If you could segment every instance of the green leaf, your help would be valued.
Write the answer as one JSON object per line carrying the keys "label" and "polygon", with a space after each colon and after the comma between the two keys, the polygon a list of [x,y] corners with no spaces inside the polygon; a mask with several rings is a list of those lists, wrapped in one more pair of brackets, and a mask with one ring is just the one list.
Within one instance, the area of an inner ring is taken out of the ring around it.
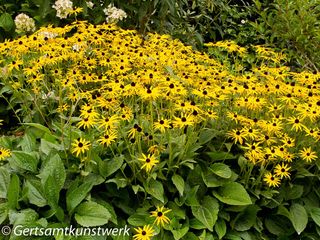
{"label": "green leaf", "polygon": [[265,222],[266,229],[271,233],[278,236],[288,236],[294,233],[294,228],[293,230],[292,225],[289,220],[289,219],[283,216],[279,215],[272,215],[266,217]]}
{"label": "green leaf", "polygon": [[178,189],[180,196],[183,196],[184,189],[184,185],[185,185],[183,178],[180,175],[176,174],[172,176],[172,180],[177,189]]}
{"label": "green leaf", "polygon": [[230,168],[226,165],[222,163],[215,163],[209,167],[212,172],[220,177],[225,178],[230,178],[232,174],[232,172]]}
{"label": "green leaf", "polygon": [[319,226],[320,226],[320,208],[312,208],[310,211],[311,218],[312,218],[315,223]]}
{"label": "green leaf", "polygon": [[9,186],[10,180],[10,175],[7,169],[2,167],[0,169],[0,198],[4,198],[4,200],[7,196],[7,191]]}
{"label": "green leaf", "polygon": [[148,224],[147,219],[150,218],[150,215],[145,213],[136,213],[134,214],[133,214],[129,217],[127,221],[130,225],[135,226],[144,226],[144,225]]}
{"label": "green leaf", "polygon": [[77,184],[69,188],[67,192],[66,198],[67,206],[67,210],[70,212],[74,210],[85,198],[91,190],[93,186],[93,183],[91,182],[85,182],[79,186]]}
{"label": "green leaf", "polygon": [[257,213],[260,209],[258,206],[254,205],[250,205],[243,211],[238,214],[234,221],[232,225],[234,225],[234,229],[238,231],[246,231],[250,229],[256,222],[257,217]]}
{"label": "green leaf", "polygon": [[59,191],[60,191],[52,175],[49,175],[46,179],[46,180],[43,186],[45,195],[49,205],[55,210],[57,209],[59,198]]}
{"label": "green leaf", "polygon": [[45,182],[48,177],[48,176],[52,176],[54,181],[55,181],[56,187],[59,190],[61,190],[64,185],[64,184],[66,177],[66,173],[64,165],[59,155],[57,154],[56,154],[48,160],[38,176],[42,179],[42,182]]}
{"label": "green leaf", "polygon": [[101,175],[105,178],[109,177],[111,175],[117,171],[117,170],[121,168],[122,164],[123,164],[124,158],[123,156],[119,156],[110,160],[106,160],[102,161],[99,162],[99,170]]}
{"label": "green leaf", "polygon": [[8,13],[3,13],[0,17],[0,27],[1,27],[7,32],[11,31],[14,27],[15,25],[11,15]]}
{"label": "green leaf", "polygon": [[47,203],[46,198],[45,198],[41,183],[39,180],[26,180],[25,187],[26,185],[27,191],[27,195],[30,203],[35,205],[39,207],[43,207],[48,204]]}
{"label": "green leaf", "polygon": [[175,240],[179,240],[180,239],[188,233],[189,227],[187,226],[185,226],[177,230],[171,230],[171,231],[173,235]]}
{"label": "green leaf", "polygon": [[298,234],[299,235],[301,234],[306,227],[308,222],[308,217],[307,213],[305,209],[302,205],[295,203],[290,207],[290,219],[292,223],[294,228]]}
{"label": "green leaf", "polygon": [[214,220],[213,219],[212,215],[208,209],[202,206],[195,206],[193,207],[192,208],[192,213],[199,221],[205,225],[205,227],[211,231],[213,231]]}
{"label": "green leaf", "polygon": [[227,152],[206,152],[206,153],[213,161],[224,160],[236,159],[237,157],[238,156],[234,156],[234,155]]}
{"label": "green leaf", "polygon": [[217,192],[213,192],[213,195],[220,201],[227,204],[232,205],[247,205],[252,204],[252,202],[249,195],[241,184],[236,182],[230,182],[219,188]]}
{"label": "green leaf", "polygon": [[7,219],[8,213],[8,208],[7,203],[0,203],[0,224],[1,224]]}
{"label": "green leaf", "polygon": [[24,209],[18,212],[14,211],[10,211],[9,214],[9,220],[10,224],[17,225],[24,225],[28,224],[33,223],[38,219],[38,214],[35,210],[28,208],[29,209]]}
{"label": "green leaf", "polygon": [[211,129],[204,129],[200,132],[199,137],[199,143],[200,145],[204,145],[206,143],[210,141],[215,137],[217,136],[217,130]]}
{"label": "green leaf", "polygon": [[48,135],[52,135],[51,131],[46,127],[38,123],[21,123],[24,125],[30,126],[38,129],[44,132],[45,133],[50,134]]}
{"label": "green leaf", "polygon": [[16,174],[12,174],[10,182],[7,195],[8,203],[8,207],[12,209],[14,209],[18,208],[18,203],[20,191],[20,183],[19,178]]}
{"label": "green leaf", "polygon": [[209,196],[205,196],[200,206],[195,206],[191,207],[193,215],[211,231],[213,231],[213,227],[217,220],[218,216],[219,209],[219,205],[218,203],[213,197]]}
{"label": "green leaf", "polygon": [[107,223],[111,217],[110,213],[106,208],[99,204],[94,202],[84,202],[79,205],[76,209],[75,219],[81,226],[88,227],[101,226]]}
{"label": "green leaf", "polygon": [[226,225],[225,221],[223,219],[219,219],[214,226],[215,230],[215,231],[217,234],[219,239],[221,239],[225,236],[227,228]]}
{"label": "green leaf", "polygon": [[148,193],[155,198],[163,203],[164,203],[164,191],[162,183],[156,180],[152,179],[149,182],[149,183],[146,188],[146,192]]}
{"label": "green leaf", "polygon": [[286,191],[285,190],[285,194],[284,196],[286,200],[290,200],[297,199],[301,197],[303,193],[303,186],[301,185],[292,185],[291,187],[289,186],[285,189]]}
{"label": "green leaf", "polygon": [[9,157],[9,164],[15,168],[19,168],[30,171],[34,173],[38,172],[37,171],[37,168],[38,160],[35,156],[29,153],[24,152],[20,151],[12,151],[12,155],[10,159]]}

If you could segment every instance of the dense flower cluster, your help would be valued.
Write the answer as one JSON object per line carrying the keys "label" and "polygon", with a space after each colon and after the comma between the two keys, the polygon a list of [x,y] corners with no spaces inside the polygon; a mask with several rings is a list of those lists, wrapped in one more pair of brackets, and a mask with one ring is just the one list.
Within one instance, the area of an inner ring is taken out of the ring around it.
{"label": "dense flower cluster", "polygon": [[109,23],[117,23],[119,21],[124,20],[122,19],[127,18],[127,16],[126,12],[121,9],[119,9],[115,7],[111,4],[109,4],[108,7],[103,10],[107,17],[106,16],[106,21]]}
{"label": "dense flower cluster", "polygon": [[14,21],[16,26],[16,32],[20,33],[29,32],[34,32],[36,29],[35,25],[35,21],[27,15],[23,13],[20,14],[16,16]]}
{"label": "dense flower cluster", "polygon": [[[174,139],[185,144],[188,133],[199,134],[202,128],[211,128],[224,133],[227,141],[231,142],[244,151],[245,160],[258,167],[264,176],[264,181],[270,186],[278,186],[283,180],[291,177],[291,171],[296,163],[309,164],[319,158],[320,129],[318,125],[320,114],[319,73],[293,72],[278,63],[285,57],[260,46],[255,48],[263,64],[254,65],[251,70],[235,70],[204,53],[198,52],[166,35],[149,34],[144,40],[133,30],[124,30],[109,24],[94,26],[81,21],[63,28],[49,28],[45,30],[57,36],[53,39],[36,38],[36,34],[0,44],[0,54],[4,60],[0,65],[7,70],[2,74],[6,84],[18,94],[23,87],[35,99],[53,92],[50,106],[61,119],[69,119],[66,126],[82,136],[76,137],[69,143],[70,151],[83,162],[91,156],[93,148],[100,153],[127,150],[132,158],[127,160],[131,168],[151,174],[161,162],[160,153],[167,153],[170,159],[183,159],[183,152],[178,156],[173,156],[170,144]],[[224,43],[209,44],[209,46],[223,48],[233,54],[246,55],[246,50],[230,42]],[[267,60],[271,60],[271,64],[267,65]],[[12,76],[24,76],[18,78]]]}
{"label": "dense flower cluster", "polygon": [[57,12],[56,16],[60,18],[60,19],[64,19],[67,18],[68,14],[73,10],[73,5],[72,1],[68,0],[57,0],[53,6],[52,6]]}

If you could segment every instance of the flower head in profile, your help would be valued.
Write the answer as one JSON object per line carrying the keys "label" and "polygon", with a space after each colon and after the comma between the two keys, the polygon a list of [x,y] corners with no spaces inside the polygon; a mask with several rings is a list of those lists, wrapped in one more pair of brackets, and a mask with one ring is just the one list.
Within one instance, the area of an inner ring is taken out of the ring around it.
{"label": "flower head in profile", "polygon": [[137,232],[133,237],[134,240],[150,240],[153,235],[154,231],[152,227],[153,226],[148,225],[144,225],[146,226],[143,226],[143,228],[140,227],[133,229]]}
{"label": "flower head in profile", "polygon": [[138,159],[138,160],[142,162],[144,164],[141,167],[141,169],[144,169],[144,167],[147,172],[150,172],[153,167],[154,166],[159,162],[155,157],[154,155],[148,154],[147,156],[144,154],[142,154],[142,157]]}
{"label": "flower head in profile", "polygon": [[171,209],[165,209],[165,207],[163,206],[161,207],[157,207],[156,210],[151,212],[151,217],[155,217],[155,219],[154,223],[156,223],[158,225],[165,226],[163,225],[170,222],[170,219],[165,215],[171,211]]}

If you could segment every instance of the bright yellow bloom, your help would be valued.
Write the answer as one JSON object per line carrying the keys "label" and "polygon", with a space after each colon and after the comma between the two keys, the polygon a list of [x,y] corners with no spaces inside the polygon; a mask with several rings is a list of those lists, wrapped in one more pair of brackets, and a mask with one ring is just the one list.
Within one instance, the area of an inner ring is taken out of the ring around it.
{"label": "bright yellow bloom", "polygon": [[11,151],[7,149],[0,147],[0,161],[6,159],[6,158],[11,156]]}
{"label": "bright yellow bloom", "polygon": [[142,164],[141,169],[144,169],[145,167],[146,172],[150,172],[153,167],[158,163],[160,162],[155,158],[155,156],[150,154],[149,153],[147,157],[145,154],[142,154],[142,157],[137,159],[143,163],[143,166]]}
{"label": "bright yellow bloom", "polygon": [[309,148],[303,148],[303,150],[300,150],[299,153],[300,157],[307,162],[311,162],[316,159],[318,158],[317,153],[311,150],[311,147],[307,147]]}
{"label": "bright yellow bloom", "polygon": [[280,177],[280,179],[285,178],[290,178],[290,174],[289,171],[291,167],[287,166],[289,165],[287,164],[282,163],[281,165],[279,164],[277,164],[276,168],[275,166],[274,172],[277,177]]}
{"label": "bright yellow bloom", "polygon": [[269,187],[278,187],[280,184],[280,179],[277,177],[273,175],[271,175],[273,174],[269,172],[267,173],[266,173],[263,180],[266,182]]}
{"label": "bright yellow bloom", "polygon": [[138,233],[133,236],[133,238],[135,240],[150,240],[152,238],[154,231],[152,227],[153,226],[148,225],[144,225],[146,226],[143,226],[143,228],[140,228],[140,227],[133,229]]}
{"label": "bright yellow bloom", "polygon": [[73,142],[72,145],[73,148],[72,153],[75,153],[77,157],[81,154],[82,154],[89,150],[90,144],[91,146],[90,142],[85,140],[86,139],[79,138]]}
{"label": "bright yellow bloom", "polygon": [[165,209],[163,205],[162,207],[157,207],[157,209],[156,210],[151,212],[151,217],[155,217],[156,218],[154,222],[155,223],[158,225],[164,226],[164,224],[166,224],[170,222],[170,219],[165,215],[171,211],[171,209]]}

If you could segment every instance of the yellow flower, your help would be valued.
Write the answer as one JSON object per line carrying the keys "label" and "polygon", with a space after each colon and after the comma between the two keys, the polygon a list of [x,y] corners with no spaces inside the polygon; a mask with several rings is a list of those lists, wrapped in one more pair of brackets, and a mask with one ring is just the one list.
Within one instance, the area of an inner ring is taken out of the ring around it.
{"label": "yellow flower", "polygon": [[290,178],[290,174],[289,171],[291,167],[287,166],[289,165],[287,164],[282,163],[281,165],[279,164],[275,167],[274,172],[277,177],[280,177],[280,179],[285,178]]}
{"label": "yellow flower", "polygon": [[240,130],[234,129],[230,131],[227,133],[227,137],[228,135],[234,142],[235,143],[240,143],[242,146],[245,136],[246,138],[246,132],[244,130]]}
{"label": "yellow flower", "polygon": [[98,141],[100,144],[108,146],[112,144],[112,142],[115,142],[115,140],[117,137],[117,136],[116,132],[109,132],[111,133],[106,132],[105,134],[98,139]]}
{"label": "yellow flower", "polygon": [[154,123],[154,128],[155,130],[159,130],[162,133],[164,133],[166,129],[168,129],[170,127],[170,123],[169,120],[163,119],[159,120],[159,121]]}
{"label": "yellow flower", "polygon": [[303,148],[303,150],[300,150],[299,154],[302,159],[308,162],[310,162],[318,158],[316,152],[312,151],[311,148],[312,147],[307,147],[309,148]]}
{"label": "yellow flower", "polygon": [[162,207],[157,207],[155,211],[151,211],[151,217],[155,217],[155,219],[154,223],[156,223],[158,225],[165,226],[163,225],[170,222],[170,219],[165,215],[171,211],[171,209],[165,209],[163,205]]}
{"label": "yellow flower", "polygon": [[85,140],[86,139],[79,138],[73,142],[72,145],[73,148],[72,153],[75,153],[77,157],[81,154],[82,154],[89,150],[90,144],[91,146],[90,142]]}
{"label": "yellow flower", "polygon": [[277,177],[273,175],[271,175],[273,174],[269,172],[267,173],[266,173],[264,177],[264,181],[268,184],[269,187],[278,187],[280,184],[280,179]]}
{"label": "yellow flower", "polygon": [[144,169],[145,168],[147,172],[150,172],[153,166],[154,166],[159,162],[155,157],[154,155],[148,154],[148,156],[147,156],[144,154],[142,154],[142,157],[137,160],[142,161],[140,162],[144,163],[141,168],[142,169]]}
{"label": "yellow flower", "polygon": [[150,240],[153,235],[154,231],[152,227],[153,226],[147,225],[146,225],[144,226],[142,227],[144,228],[140,228],[140,227],[133,229],[138,233],[133,236],[133,238],[135,240]]}
{"label": "yellow flower", "polygon": [[0,147],[0,161],[6,159],[6,158],[11,156],[11,151],[7,149]]}

